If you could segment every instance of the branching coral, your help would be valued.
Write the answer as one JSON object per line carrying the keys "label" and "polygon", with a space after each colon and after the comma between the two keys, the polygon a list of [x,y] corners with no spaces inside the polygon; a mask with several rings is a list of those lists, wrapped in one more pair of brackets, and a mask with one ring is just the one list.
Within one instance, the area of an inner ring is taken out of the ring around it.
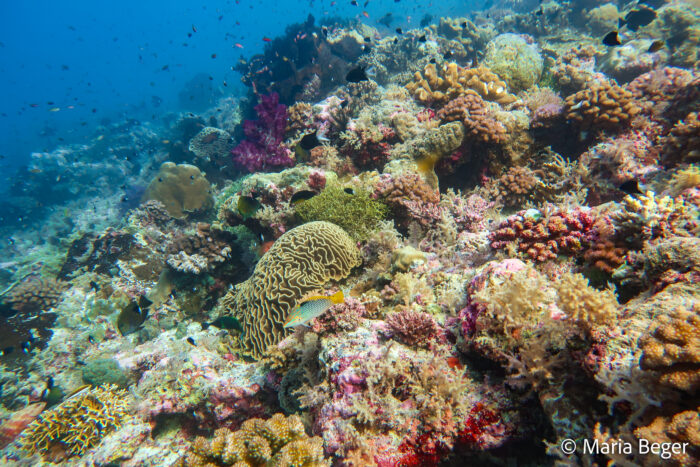
{"label": "branching coral", "polygon": [[69,398],[58,406],[42,413],[22,434],[20,440],[20,446],[31,454],[37,453],[54,455],[58,452],[64,452],[67,457],[84,454],[87,450],[98,444],[105,435],[120,427],[128,413],[126,398],[126,392],[108,384],[100,387],[86,389]]}
{"label": "branching coral", "polygon": [[409,309],[404,309],[389,315],[386,321],[395,336],[402,342],[411,346],[424,346],[438,335],[439,327],[432,316],[430,314]]}
{"label": "branching coral", "polygon": [[282,144],[287,124],[287,110],[285,105],[279,103],[279,96],[275,93],[261,96],[260,103],[254,107],[258,115],[258,120],[245,120],[243,127],[246,139],[240,142],[232,151],[236,163],[242,166],[250,172],[263,171],[278,167],[291,166],[294,162],[291,156],[291,151]]}
{"label": "branching coral", "polygon": [[566,98],[567,112],[567,117],[577,121],[583,129],[599,128],[606,129],[615,129],[628,122],[642,111],[640,104],[636,102],[632,93],[610,81],[589,82],[584,89]]}
{"label": "branching coral", "polygon": [[494,118],[483,99],[475,92],[467,92],[462,95],[450,101],[441,109],[437,113],[437,117],[444,122],[458,121],[462,122],[466,130],[466,134],[474,140],[486,143],[502,143],[506,138],[506,128],[498,121]]}
{"label": "branching coral", "polygon": [[296,213],[303,222],[318,221],[330,222],[341,227],[355,240],[364,240],[378,227],[380,222],[385,218],[388,212],[387,206],[378,200],[371,198],[369,192],[361,189],[356,189],[350,194],[338,185],[327,186],[319,195],[300,203],[296,208]]}
{"label": "branching coral", "polygon": [[171,162],[165,162],[149,185],[143,197],[143,201],[156,200],[164,204],[169,214],[173,217],[181,218],[185,217],[187,213],[207,209],[213,205],[210,189],[210,184],[197,167],[187,164],[175,164]]}
{"label": "branching coral", "polygon": [[436,208],[440,200],[439,192],[426,183],[420,175],[413,173],[405,173],[396,177],[386,174],[382,175],[375,189],[373,196],[386,202],[392,209],[395,218],[400,226],[407,227],[411,221],[415,220],[424,225],[428,225],[440,218]]}
{"label": "branching coral", "polygon": [[288,466],[311,467],[319,467],[331,465],[324,459],[322,439],[318,437],[309,438],[306,434],[301,419],[295,415],[285,417],[279,413],[266,420],[255,418],[246,420],[238,431],[231,431],[225,428],[218,429],[211,440],[200,437],[196,438],[190,451],[183,460],[185,466],[193,467],[205,465],[215,465],[243,467]]}
{"label": "branching coral", "polygon": [[407,88],[418,101],[427,104],[439,106],[466,93],[467,89],[475,91],[484,99],[502,104],[508,104],[515,101],[515,96],[508,93],[506,83],[486,67],[471,68],[471,69],[459,67],[455,62],[445,64],[440,74],[434,64],[427,65],[422,74],[418,71],[414,76],[413,81],[407,84]]}
{"label": "branching coral", "polygon": [[658,379],[661,384],[673,387],[693,394],[700,386],[700,314],[697,306],[691,310],[679,307],[657,318],[658,323],[642,340],[641,344],[643,351],[641,362],[641,367],[646,370],[652,370],[658,373]]}
{"label": "branching coral", "polygon": [[687,214],[687,210],[683,200],[675,200],[667,196],[657,196],[650,191],[636,197],[629,195],[622,200],[621,209],[611,215],[617,234],[631,244],[640,245],[644,241],[673,235],[677,228],[679,228]]}
{"label": "branching coral", "polygon": [[488,189],[490,197],[498,204],[507,207],[523,206],[528,202],[536,201],[540,197],[545,186],[535,172],[527,167],[513,166],[505,173],[490,183]]}
{"label": "branching coral", "polygon": [[691,112],[682,120],[673,127],[670,133],[663,141],[662,156],[662,162],[667,166],[672,166],[681,163],[690,163],[700,161],[700,120],[698,112]]}
{"label": "branching coral", "polygon": [[489,235],[492,248],[497,249],[507,248],[510,244],[520,253],[536,261],[544,261],[556,258],[558,254],[575,254],[581,250],[593,232],[593,224],[594,220],[590,213],[580,210],[576,210],[572,212],[559,212],[545,218],[537,219],[530,216],[524,211],[510,217],[499,225],[497,229]]}
{"label": "branching coral", "polygon": [[244,330],[240,343],[243,351],[255,357],[260,357],[268,346],[278,343],[285,335],[283,324],[289,314],[306,294],[322,289],[328,281],[344,279],[361,261],[359,251],[352,240],[344,230],[334,224],[319,221],[308,223],[290,230],[280,237],[258,262],[252,275],[248,280],[238,285],[223,298],[223,306],[239,320]]}

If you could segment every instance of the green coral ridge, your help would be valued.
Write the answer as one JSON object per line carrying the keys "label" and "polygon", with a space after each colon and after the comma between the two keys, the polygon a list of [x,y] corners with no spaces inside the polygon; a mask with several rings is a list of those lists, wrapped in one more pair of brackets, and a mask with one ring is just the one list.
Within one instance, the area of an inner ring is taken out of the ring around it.
{"label": "green coral ridge", "polygon": [[104,384],[111,384],[125,389],[129,384],[129,379],[127,375],[115,360],[106,358],[108,359],[98,359],[87,362],[86,366],[82,369],[82,377],[85,383],[97,386]]}
{"label": "green coral ridge", "polygon": [[371,198],[369,192],[357,189],[352,193],[348,193],[341,186],[333,185],[326,188],[318,195],[302,203],[297,207],[296,212],[303,222],[318,221],[330,222],[341,227],[355,240],[361,241],[369,237],[378,227],[381,220],[385,219],[388,213],[388,207],[381,202]]}
{"label": "green coral ridge", "polygon": [[516,92],[530,88],[539,81],[543,71],[543,60],[536,46],[529,43],[519,35],[509,33],[500,35],[487,44],[486,53],[483,64],[495,73],[507,83],[509,91]]}

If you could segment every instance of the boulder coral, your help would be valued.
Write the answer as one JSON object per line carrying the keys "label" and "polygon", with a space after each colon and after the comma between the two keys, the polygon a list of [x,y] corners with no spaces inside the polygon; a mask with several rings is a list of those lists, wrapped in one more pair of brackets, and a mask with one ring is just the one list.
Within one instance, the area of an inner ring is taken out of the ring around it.
{"label": "boulder coral", "polygon": [[189,213],[207,209],[213,205],[210,185],[202,172],[195,166],[187,164],[176,164],[172,162],[165,162],[161,166],[159,171],[149,185],[143,197],[143,201],[156,200],[161,202],[172,217],[183,218]]}
{"label": "boulder coral", "polygon": [[520,35],[508,33],[499,35],[487,44],[485,57],[483,62],[485,66],[495,73],[506,82],[510,91],[515,92],[528,89],[538,82],[543,70],[543,59],[535,45],[527,41]]}
{"label": "boulder coral", "polygon": [[267,347],[278,343],[286,334],[283,324],[288,315],[305,295],[319,291],[331,280],[340,280],[348,276],[352,269],[361,263],[360,252],[351,238],[343,229],[329,222],[319,221],[301,225],[283,234],[259,261],[251,277],[243,283],[237,285],[223,299],[223,307],[240,321],[244,331],[239,343],[244,352],[256,358],[262,356]]}

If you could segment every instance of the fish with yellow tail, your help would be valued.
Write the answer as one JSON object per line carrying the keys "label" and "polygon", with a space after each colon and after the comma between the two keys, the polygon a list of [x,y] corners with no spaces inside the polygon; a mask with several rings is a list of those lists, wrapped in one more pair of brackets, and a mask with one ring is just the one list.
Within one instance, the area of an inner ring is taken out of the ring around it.
{"label": "fish with yellow tail", "polygon": [[336,304],[344,303],[345,299],[343,291],[341,290],[329,296],[318,295],[312,296],[306,300],[289,314],[284,324],[284,328],[288,328],[301,325],[308,326],[308,322],[324,313],[327,309]]}

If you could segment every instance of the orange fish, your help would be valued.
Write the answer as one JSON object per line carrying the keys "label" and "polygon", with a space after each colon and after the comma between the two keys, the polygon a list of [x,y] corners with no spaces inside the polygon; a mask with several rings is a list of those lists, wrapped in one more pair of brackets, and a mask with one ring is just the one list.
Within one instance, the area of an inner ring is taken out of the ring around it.
{"label": "orange fish", "polygon": [[369,12],[364,11],[362,12],[363,16],[366,16],[364,17],[368,18],[371,16],[367,13]]}
{"label": "orange fish", "polygon": [[239,43],[235,43],[234,46],[242,49],[244,47],[243,45]]}
{"label": "orange fish", "polygon": [[449,367],[453,369],[458,369],[460,370],[464,368],[464,366],[457,357],[447,357],[446,361],[447,361]]}
{"label": "orange fish", "polygon": [[263,37],[262,40],[266,42],[271,42],[271,39],[267,37]]}
{"label": "orange fish", "polygon": [[267,241],[262,243],[258,248],[257,251],[260,256],[262,256],[271,248],[275,241],[271,240],[272,241]]}

